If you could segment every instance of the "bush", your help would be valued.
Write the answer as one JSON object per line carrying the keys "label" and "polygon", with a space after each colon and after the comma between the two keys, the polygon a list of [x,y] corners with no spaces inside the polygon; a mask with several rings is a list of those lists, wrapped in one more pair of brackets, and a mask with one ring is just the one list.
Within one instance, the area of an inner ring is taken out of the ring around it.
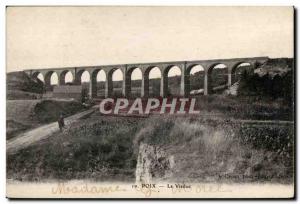
{"label": "bush", "polygon": [[250,96],[269,97],[273,99],[282,98],[288,103],[291,104],[293,103],[294,86],[294,82],[293,75],[292,71],[288,71],[285,75],[281,76],[280,75],[276,75],[273,77],[267,73],[266,75],[260,76],[257,74],[251,74],[245,71],[242,74],[240,82],[238,89],[238,96]]}

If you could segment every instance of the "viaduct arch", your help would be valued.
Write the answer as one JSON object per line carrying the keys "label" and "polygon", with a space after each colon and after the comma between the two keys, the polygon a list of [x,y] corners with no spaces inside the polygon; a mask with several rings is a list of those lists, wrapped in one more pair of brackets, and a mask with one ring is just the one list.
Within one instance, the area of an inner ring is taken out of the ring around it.
{"label": "viaduct arch", "polygon": [[120,69],[123,75],[122,86],[122,95],[127,98],[131,92],[131,74],[136,67],[141,70],[142,74],[141,93],[141,97],[149,97],[149,74],[152,68],[158,67],[161,73],[160,86],[160,96],[164,97],[167,95],[168,83],[168,72],[172,67],[176,66],[181,70],[180,87],[180,96],[188,96],[190,92],[190,72],[193,67],[199,65],[203,67],[204,71],[204,95],[210,95],[212,90],[211,84],[212,80],[211,74],[214,67],[219,64],[224,64],[227,68],[227,85],[232,86],[232,78],[238,66],[244,63],[248,63],[253,71],[258,65],[264,63],[270,58],[266,57],[252,57],[250,58],[217,59],[207,60],[184,61],[162,62],[146,63],[126,64],[114,65],[92,66],[71,67],[24,70],[24,71],[29,77],[36,78],[39,74],[43,74],[46,91],[51,89],[51,77],[53,73],[56,73],[58,77],[58,85],[65,85],[65,76],[69,71],[73,77],[73,84],[81,84],[81,74],[87,70],[90,76],[89,95],[92,99],[96,96],[97,90],[97,75],[99,71],[103,70],[106,76],[105,87],[105,97],[109,97],[112,96],[113,90],[112,75],[115,70]]}

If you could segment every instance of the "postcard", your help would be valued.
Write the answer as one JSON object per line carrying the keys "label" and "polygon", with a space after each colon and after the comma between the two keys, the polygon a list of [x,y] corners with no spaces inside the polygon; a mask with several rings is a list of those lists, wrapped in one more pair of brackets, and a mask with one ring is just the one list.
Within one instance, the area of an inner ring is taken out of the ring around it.
{"label": "postcard", "polygon": [[7,6],[6,11],[6,122],[6,196],[11,199],[18,198],[153,199],[255,199],[259,198],[278,199],[295,199],[295,122],[294,27],[294,6],[279,7],[257,6],[252,7],[150,6]]}

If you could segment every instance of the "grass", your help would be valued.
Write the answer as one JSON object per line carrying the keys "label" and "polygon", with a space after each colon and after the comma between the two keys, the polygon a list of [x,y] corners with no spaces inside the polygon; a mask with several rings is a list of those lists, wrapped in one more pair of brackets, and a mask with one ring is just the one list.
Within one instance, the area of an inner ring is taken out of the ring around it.
{"label": "grass", "polygon": [[42,94],[27,92],[20,90],[7,90],[7,100],[22,100],[26,99],[29,100],[38,99],[42,98]]}
{"label": "grass", "polygon": [[74,114],[77,112],[84,110],[85,108],[82,104],[76,101],[62,101],[48,100],[44,100],[34,106],[34,115],[37,120],[41,123],[47,123],[57,121],[58,118],[61,113],[66,117]]}
{"label": "grass", "polygon": [[7,159],[7,164],[8,176],[18,180],[27,180],[34,181],[54,178],[57,179],[83,179],[106,180],[134,180],[134,171],[136,163],[136,159],[133,153],[132,142],[134,135],[138,128],[136,119],[114,119],[114,121],[101,120],[96,120],[90,118],[74,124],[63,132],[55,135],[50,138],[23,150],[14,155],[9,155]]}
{"label": "grass", "polygon": [[[288,183],[293,181],[293,166],[294,138],[293,125],[286,126],[272,125],[253,125],[231,122],[232,120],[245,119],[269,119],[292,120],[292,108],[284,104],[279,100],[274,101],[267,99],[256,99],[244,97],[228,97],[212,95],[205,97],[198,97],[196,107],[200,112],[200,116],[188,115],[179,117],[167,115],[154,115],[148,118],[120,117],[105,117],[96,113],[73,124],[63,131],[7,157],[7,178],[25,181],[41,181],[55,179],[63,180],[78,179],[89,179],[99,181],[134,181],[137,159],[141,142],[155,147],[165,155],[167,159],[173,157],[175,166],[168,178],[180,182],[208,182],[213,181],[234,182],[269,182]],[[49,120],[46,115],[54,106],[45,102],[46,109],[38,109],[39,113],[43,113],[43,121]],[[157,175],[153,166],[153,175]]]}
{"label": "grass", "polygon": [[210,181],[237,182],[271,182],[288,183],[293,181],[293,145],[294,138],[293,125],[289,126],[268,125],[266,126],[254,126],[227,122],[213,121],[206,121],[199,118],[177,118],[167,117],[163,119],[154,118],[149,121],[145,121],[144,127],[137,135],[134,142],[137,148],[142,142],[157,147],[158,155],[165,155],[164,160],[169,158],[170,162],[175,157],[175,167],[172,173],[167,173],[164,176],[177,182],[206,182]]}
{"label": "grass", "polygon": [[243,96],[237,97],[233,96],[215,95],[208,96],[200,96],[196,97],[196,109],[200,111],[202,115],[216,116],[225,117],[229,119],[241,119],[264,120],[285,120],[294,121],[294,111],[293,106],[288,105],[284,100],[279,99],[275,100],[270,98],[262,97],[257,98],[253,97]]}

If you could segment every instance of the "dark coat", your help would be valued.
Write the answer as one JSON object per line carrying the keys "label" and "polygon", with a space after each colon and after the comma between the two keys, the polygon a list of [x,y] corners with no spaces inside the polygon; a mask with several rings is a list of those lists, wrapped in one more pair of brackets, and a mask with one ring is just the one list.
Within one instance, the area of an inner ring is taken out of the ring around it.
{"label": "dark coat", "polygon": [[60,128],[61,128],[65,126],[64,121],[64,117],[60,117],[58,120],[59,129]]}

